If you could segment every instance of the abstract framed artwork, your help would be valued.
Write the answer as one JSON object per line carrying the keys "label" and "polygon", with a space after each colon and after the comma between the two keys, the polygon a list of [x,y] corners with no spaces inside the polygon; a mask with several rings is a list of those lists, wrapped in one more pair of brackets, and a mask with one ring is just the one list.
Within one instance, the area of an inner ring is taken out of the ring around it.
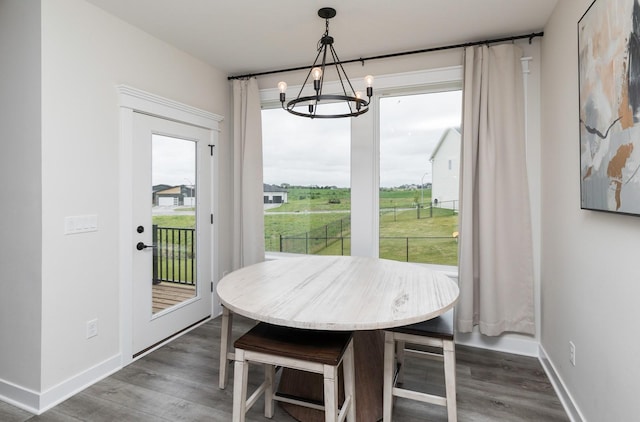
{"label": "abstract framed artwork", "polygon": [[640,5],[639,0],[595,0],[578,22],[580,156],[581,208],[627,214],[640,215]]}

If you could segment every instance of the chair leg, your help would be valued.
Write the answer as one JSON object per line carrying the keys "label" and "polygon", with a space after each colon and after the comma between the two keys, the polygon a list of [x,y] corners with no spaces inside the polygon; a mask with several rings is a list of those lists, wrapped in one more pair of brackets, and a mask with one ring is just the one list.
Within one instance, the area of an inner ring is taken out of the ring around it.
{"label": "chair leg", "polygon": [[338,389],[336,383],[338,368],[335,366],[324,365],[324,400],[325,422],[337,422],[338,410]]}
{"label": "chair leg", "polygon": [[343,367],[344,385],[345,397],[350,397],[351,401],[347,413],[347,420],[350,422],[356,421],[356,404],[355,381],[355,362],[353,341],[352,341],[345,352],[343,360]]}
{"label": "chair leg", "polygon": [[249,365],[244,359],[244,350],[236,349],[236,358],[234,362],[234,379],[233,402],[233,409],[232,422],[245,422],[248,380],[248,375]]}
{"label": "chair leg", "polygon": [[446,396],[448,419],[449,422],[457,422],[456,384],[456,373],[455,350],[454,341],[443,341],[443,350],[445,374],[445,380]]}
{"label": "chair leg", "polygon": [[395,359],[395,342],[393,333],[389,332],[385,332],[384,356],[383,389],[383,422],[391,422],[393,407],[393,398],[392,394],[394,373],[395,371],[394,365]]}
{"label": "chair leg", "polygon": [[398,364],[398,368],[397,383],[402,384],[404,381],[404,367],[405,345],[405,341],[397,340],[395,349],[396,355],[396,360]]}
{"label": "chair leg", "polygon": [[231,342],[232,326],[232,322],[233,316],[227,308],[223,306],[222,309],[221,333],[220,342],[221,346],[220,351],[219,378],[219,389],[225,389],[228,379],[228,362],[229,346]]}
{"label": "chair leg", "polygon": [[274,398],[273,400],[275,389],[275,366],[266,364],[264,366],[266,388],[264,393],[265,411],[265,417],[272,418],[274,414]]}

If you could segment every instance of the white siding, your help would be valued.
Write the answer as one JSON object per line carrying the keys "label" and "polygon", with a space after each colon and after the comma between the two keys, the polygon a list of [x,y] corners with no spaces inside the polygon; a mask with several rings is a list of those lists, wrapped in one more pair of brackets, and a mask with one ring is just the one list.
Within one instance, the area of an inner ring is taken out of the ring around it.
{"label": "white siding", "polygon": [[444,208],[459,209],[459,177],[460,155],[460,147],[461,137],[459,132],[454,129],[447,129],[445,132],[437,150],[432,157],[432,200],[435,206],[435,200],[437,200],[437,206]]}

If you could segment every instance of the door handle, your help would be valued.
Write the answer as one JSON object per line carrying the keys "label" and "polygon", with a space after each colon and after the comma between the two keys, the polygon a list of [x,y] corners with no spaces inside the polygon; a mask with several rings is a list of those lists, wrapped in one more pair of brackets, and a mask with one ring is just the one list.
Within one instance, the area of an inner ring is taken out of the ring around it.
{"label": "door handle", "polygon": [[148,248],[157,248],[157,246],[155,245],[147,245],[142,242],[138,242],[136,246],[137,251],[138,250],[142,250]]}

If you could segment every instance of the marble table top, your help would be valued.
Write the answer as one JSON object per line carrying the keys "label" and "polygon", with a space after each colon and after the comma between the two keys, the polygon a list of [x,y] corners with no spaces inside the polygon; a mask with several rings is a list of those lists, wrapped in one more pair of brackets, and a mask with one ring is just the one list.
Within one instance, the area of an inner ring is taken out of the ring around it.
{"label": "marble table top", "polygon": [[300,328],[327,330],[369,330],[389,328],[423,321],[437,316],[451,309],[458,299],[459,291],[457,284],[444,274],[421,265],[375,258],[340,256],[305,256],[267,261],[242,268],[223,277],[218,284],[217,292],[223,305],[235,313],[257,320],[278,325]]}

